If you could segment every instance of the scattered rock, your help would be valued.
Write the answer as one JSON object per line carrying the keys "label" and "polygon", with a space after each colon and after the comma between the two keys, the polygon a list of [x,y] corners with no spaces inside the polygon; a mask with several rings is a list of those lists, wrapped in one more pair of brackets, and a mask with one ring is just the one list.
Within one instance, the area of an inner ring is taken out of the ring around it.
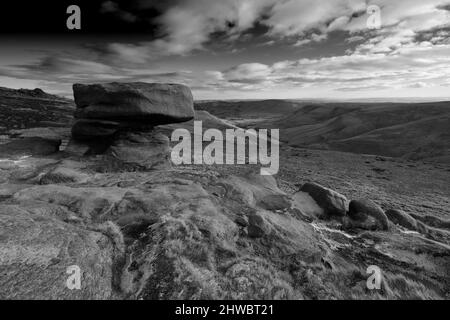
{"label": "scattered rock", "polygon": [[41,185],[25,189],[18,192],[13,196],[14,200],[21,203],[30,201],[51,203],[63,206],[69,209],[87,222],[93,221],[104,222],[108,219],[103,217],[106,215],[120,203],[124,197],[126,193],[133,190],[110,187],[112,188],[80,188],[57,185]]}
{"label": "scattered rock", "polygon": [[235,220],[235,221],[238,225],[242,227],[246,227],[248,226],[248,222],[247,218],[240,216],[238,216]]}
{"label": "scattered rock", "polygon": [[290,208],[291,207],[291,203],[286,195],[267,195],[269,196],[263,198],[258,202],[258,206],[266,210],[279,212],[277,211],[283,211]]}
{"label": "scattered rock", "polygon": [[423,215],[412,214],[411,216],[417,220],[418,220],[430,226],[437,228],[446,229],[450,229],[450,220],[447,220],[443,219],[433,216],[428,215],[422,216]]}
{"label": "scattered rock", "polygon": [[[366,220],[371,220],[370,217],[374,219],[374,221],[370,221],[369,226],[374,224],[371,222],[375,222],[376,226],[383,230],[389,230],[389,222],[387,217],[383,210],[376,204],[370,200],[364,199],[359,200],[354,200],[350,202],[349,210],[348,214],[351,219],[357,222],[369,222]],[[368,226],[363,224],[360,226]]]}
{"label": "scattered rock", "polygon": [[330,189],[315,183],[305,183],[300,190],[301,191],[307,193],[312,197],[319,206],[323,209],[326,216],[345,216],[347,211],[347,207],[348,201],[346,197]]}
{"label": "scattered rock", "polygon": [[24,138],[20,139],[14,140],[5,144],[0,145],[0,153],[2,157],[7,157],[30,156],[32,155],[37,156],[41,156],[50,155],[58,152],[62,141],[60,140],[49,139],[39,138]]}
{"label": "scattered rock", "polygon": [[309,193],[303,192],[300,191],[293,195],[293,204],[294,208],[300,210],[302,215],[305,215],[310,218],[319,218],[323,216],[324,215],[324,211],[310,195]]}
{"label": "scattered rock", "polygon": [[270,230],[269,226],[263,217],[257,214],[254,214],[249,216],[248,227],[248,235],[253,238],[261,238],[268,234],[269,234]]}
{"label": "scattered rock", "polygon": [[220,182],[226,186],[228,196],[237,200],[238,201],[243,201],[251,207],[272,211],[283,211],[289,209],[292,205],[290,200],[286,194],[278,188],[276,180],[271,176],[263,176],[253,173],[249,173],[244,176],[231,176]]}
{"label": "scattered rock", "polygon": [[408,229],[416,231],[417,229],[417,221],[412,217],[403,211],[394,209],[390,209],[385,212],[386,215],[389,219],[391,221],[395,224],[399,225]]}

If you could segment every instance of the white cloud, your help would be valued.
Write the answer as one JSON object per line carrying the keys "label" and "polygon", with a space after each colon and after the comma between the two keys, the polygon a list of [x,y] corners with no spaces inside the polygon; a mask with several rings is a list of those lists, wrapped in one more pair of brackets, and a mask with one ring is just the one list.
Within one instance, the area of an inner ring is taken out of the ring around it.
{"label": "white cloud", "polygon": [[389,88],[394,91],[395,89],[439,86],[450,77],[450,45],[442,45],[432,46],[429,42],[422,45],[405,47],[388,54],[386,53],[355,54],[344,56],[315,59],[302,59],[294,61],[281,61],[272,65],[256,64],[244,64],[223,72],[221,77],[216,78],[222,80],[221,85],[225,87],[227,81],[239,82],[243,85],[253,84],[255,89],[262,89],[314,87],[319,88],[325,87],[331,90],[344,90],[348,91],[375,88]]}
{"label": "white cloud", "polygon": [[[442,8],[443,5],[450,4],[450,0],[374,0],[370,1],[362,0],[172,0],[163,13],[157,20],[161,25],[164,36],[156,40],[134,45],[116,43],[109,46],[109,50],[124,61],[132,60],[138,62],[155,59],[164,55],[184,55],[203,48],[210,39],[212,34],[219,31],[228,35],[230,39],[236,39],[245,31],[251,28],[257,21],[266,25],[270,29],[268,34],[274,40],[285,37],[299,36],[303,37],[294,45],[299,46],[307,43],[305,36],[315,34],[311,40],[318,41],[326,39],[328,33],[337,30],[344,30],[359,36],[357,33],[368,33],[367,22],[368,16],[365,12],[369,3],[381,7],[382,29],[375,33],[374,37],[360,47],[360,51],[386,52],[396,49],[399,45],[412,42],[417,33],[448,25],[450,20],[449,11]],[[437,37],[434,41],[446,41]],[[150,3],[155,3],[151,0],[146,0]]]}
{"label": "white cloud", "polygon": [[[0,68],[0,76],[47,81],[63,82],[120,80],[125,81],[175,81],[206,90],[223,89],[238,90],[293,90],[304,87],[346,91],[374,88],[424,88],[448,85],[450,76],[450,46],[449,33],[450,11],[443,8],[450,0],[170,0],[163,3],[155,0],[140,0],[142,6],[159,4],[164,12],[155,20],[161,27],[161,37],[137,44],[123,43],[110,43],[107,48],[108,55],[99,57],[53,57],[45,59],[35,65],[6,67]],[[212,39],[212,33],[221,32],[231,40],[238,39],[258,22],[269,28],[260,50],[274,45],[281,39],[296,37],[298,41],[291,41],[295,47],[313,43],[327,44],[331,32],[343,31],[348,33],[348,37],[342,41],[349,46],[345,55],[316,59],[302,59],[263,64],[259,63],[247,63],[222,71],[199,71],[194,74],[148,70],[158,65],[156,60],[169,55],[186,55],[205,48]],[[372,4],[380,6],[382,27],[378,30],[368,30],[366,8]],[[103,10],[116,13],[118,8],[107,2]]]}

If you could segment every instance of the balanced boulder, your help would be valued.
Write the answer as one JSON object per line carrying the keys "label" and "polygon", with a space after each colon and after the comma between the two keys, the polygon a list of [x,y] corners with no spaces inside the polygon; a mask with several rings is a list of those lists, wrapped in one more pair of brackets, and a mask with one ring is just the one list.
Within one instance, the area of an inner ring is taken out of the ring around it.
{"label": "balanced boulder", "polygon": [[73,85],[75,101],[77,108],[75,115],[76,121],[72,128],[72,138],[65,151],[70,154],[77,156],[106,154],[111,155],[124,163],[135,164],[140,167],[151,168],[159,167],[162,163],[164,167],[169,163],[170,150],[168,138],[156,133],[154,126],[185,122],[194,118],[193,97],[189,88],[183,85],[175,84],[153,84],[141,83],[113,83],[88,85],[78,84]]}
{"label": "balanced boulder", "polygon": [[185,122],[194,118],[193,97],[189,88],[183,85],[175,84],[126,83],[109,83],[107,84],[98,84],[90,85],[76,84],[73,86],[75,101],[77,108],[75,116],[80,119],[95,119],[119,121],[138,121],[153,125],[158,125]]}

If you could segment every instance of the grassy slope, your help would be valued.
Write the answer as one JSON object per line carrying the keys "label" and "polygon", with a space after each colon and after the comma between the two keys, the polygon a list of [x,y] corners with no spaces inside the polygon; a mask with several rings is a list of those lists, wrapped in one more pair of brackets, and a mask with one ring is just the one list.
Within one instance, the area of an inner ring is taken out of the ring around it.
{"label": "grassy slope", "polygon": [[[233,120],[238,124],[250,127],[275,128],[281,129],[281,140],[292,146],[334,150],[347,152],[430,160],[447,161],[450,157],[450,108],[450,102],[408,104],[396,103],[338,103],[308,104],[297,102],[272,100],[257,102],[221,102],[199,104],[198,107],[222,118]],[[257,113],[258,102],[261,112]]]}

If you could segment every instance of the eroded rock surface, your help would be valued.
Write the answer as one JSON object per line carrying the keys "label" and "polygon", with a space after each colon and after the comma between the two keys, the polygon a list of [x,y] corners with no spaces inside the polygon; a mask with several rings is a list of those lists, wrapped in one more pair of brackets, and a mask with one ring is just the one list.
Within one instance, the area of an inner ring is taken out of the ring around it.
{"label": "eroded rock surface", "polygon": [[[49,215],[48,211],[41,213],[31,212],[20,206],[14,205],[0,205],[0,299],[108,299],[113,298],[113,276],[115,259],[118,253],[112,241],[106,235],[73,224],[69,224]],[[67,273],[71,266],[77,266],[81,272],[81,290],[70,290],[67,283],[70,274]]]}
{"label": "eroded rock surface", "polygon": [[[301,299],[384,298],[444,298],[448,289],[449,246],[444,241],[438,242],[420,233],[404,233],[397,229],[368,231],[356,229],[346,234],[339,220],[320,220],[320,215],[311,219],[305,213],[312,209],[312,197],[300,199],[280,190],[275,179],[260,176],[257,169],[235,168],[230,174],[229,167],[181,167],[126,172],[122,170],[100,173],[93,170],[100,160],[96,157],[68,159],[34,166],[40,179],[25,180],[25,184],[4,184],[0,218],[1,274],[0,296],[4,298],[123,299]],[[366,288],[366,269],[368,265],[377,265],[384,271],[383,290],[374,293]],[[67,266],[76,264],[83,270],[83,291],[71,291],[65,286]],[[43,160],[29,158],[28,165],[35,161],[42,164]]]}

